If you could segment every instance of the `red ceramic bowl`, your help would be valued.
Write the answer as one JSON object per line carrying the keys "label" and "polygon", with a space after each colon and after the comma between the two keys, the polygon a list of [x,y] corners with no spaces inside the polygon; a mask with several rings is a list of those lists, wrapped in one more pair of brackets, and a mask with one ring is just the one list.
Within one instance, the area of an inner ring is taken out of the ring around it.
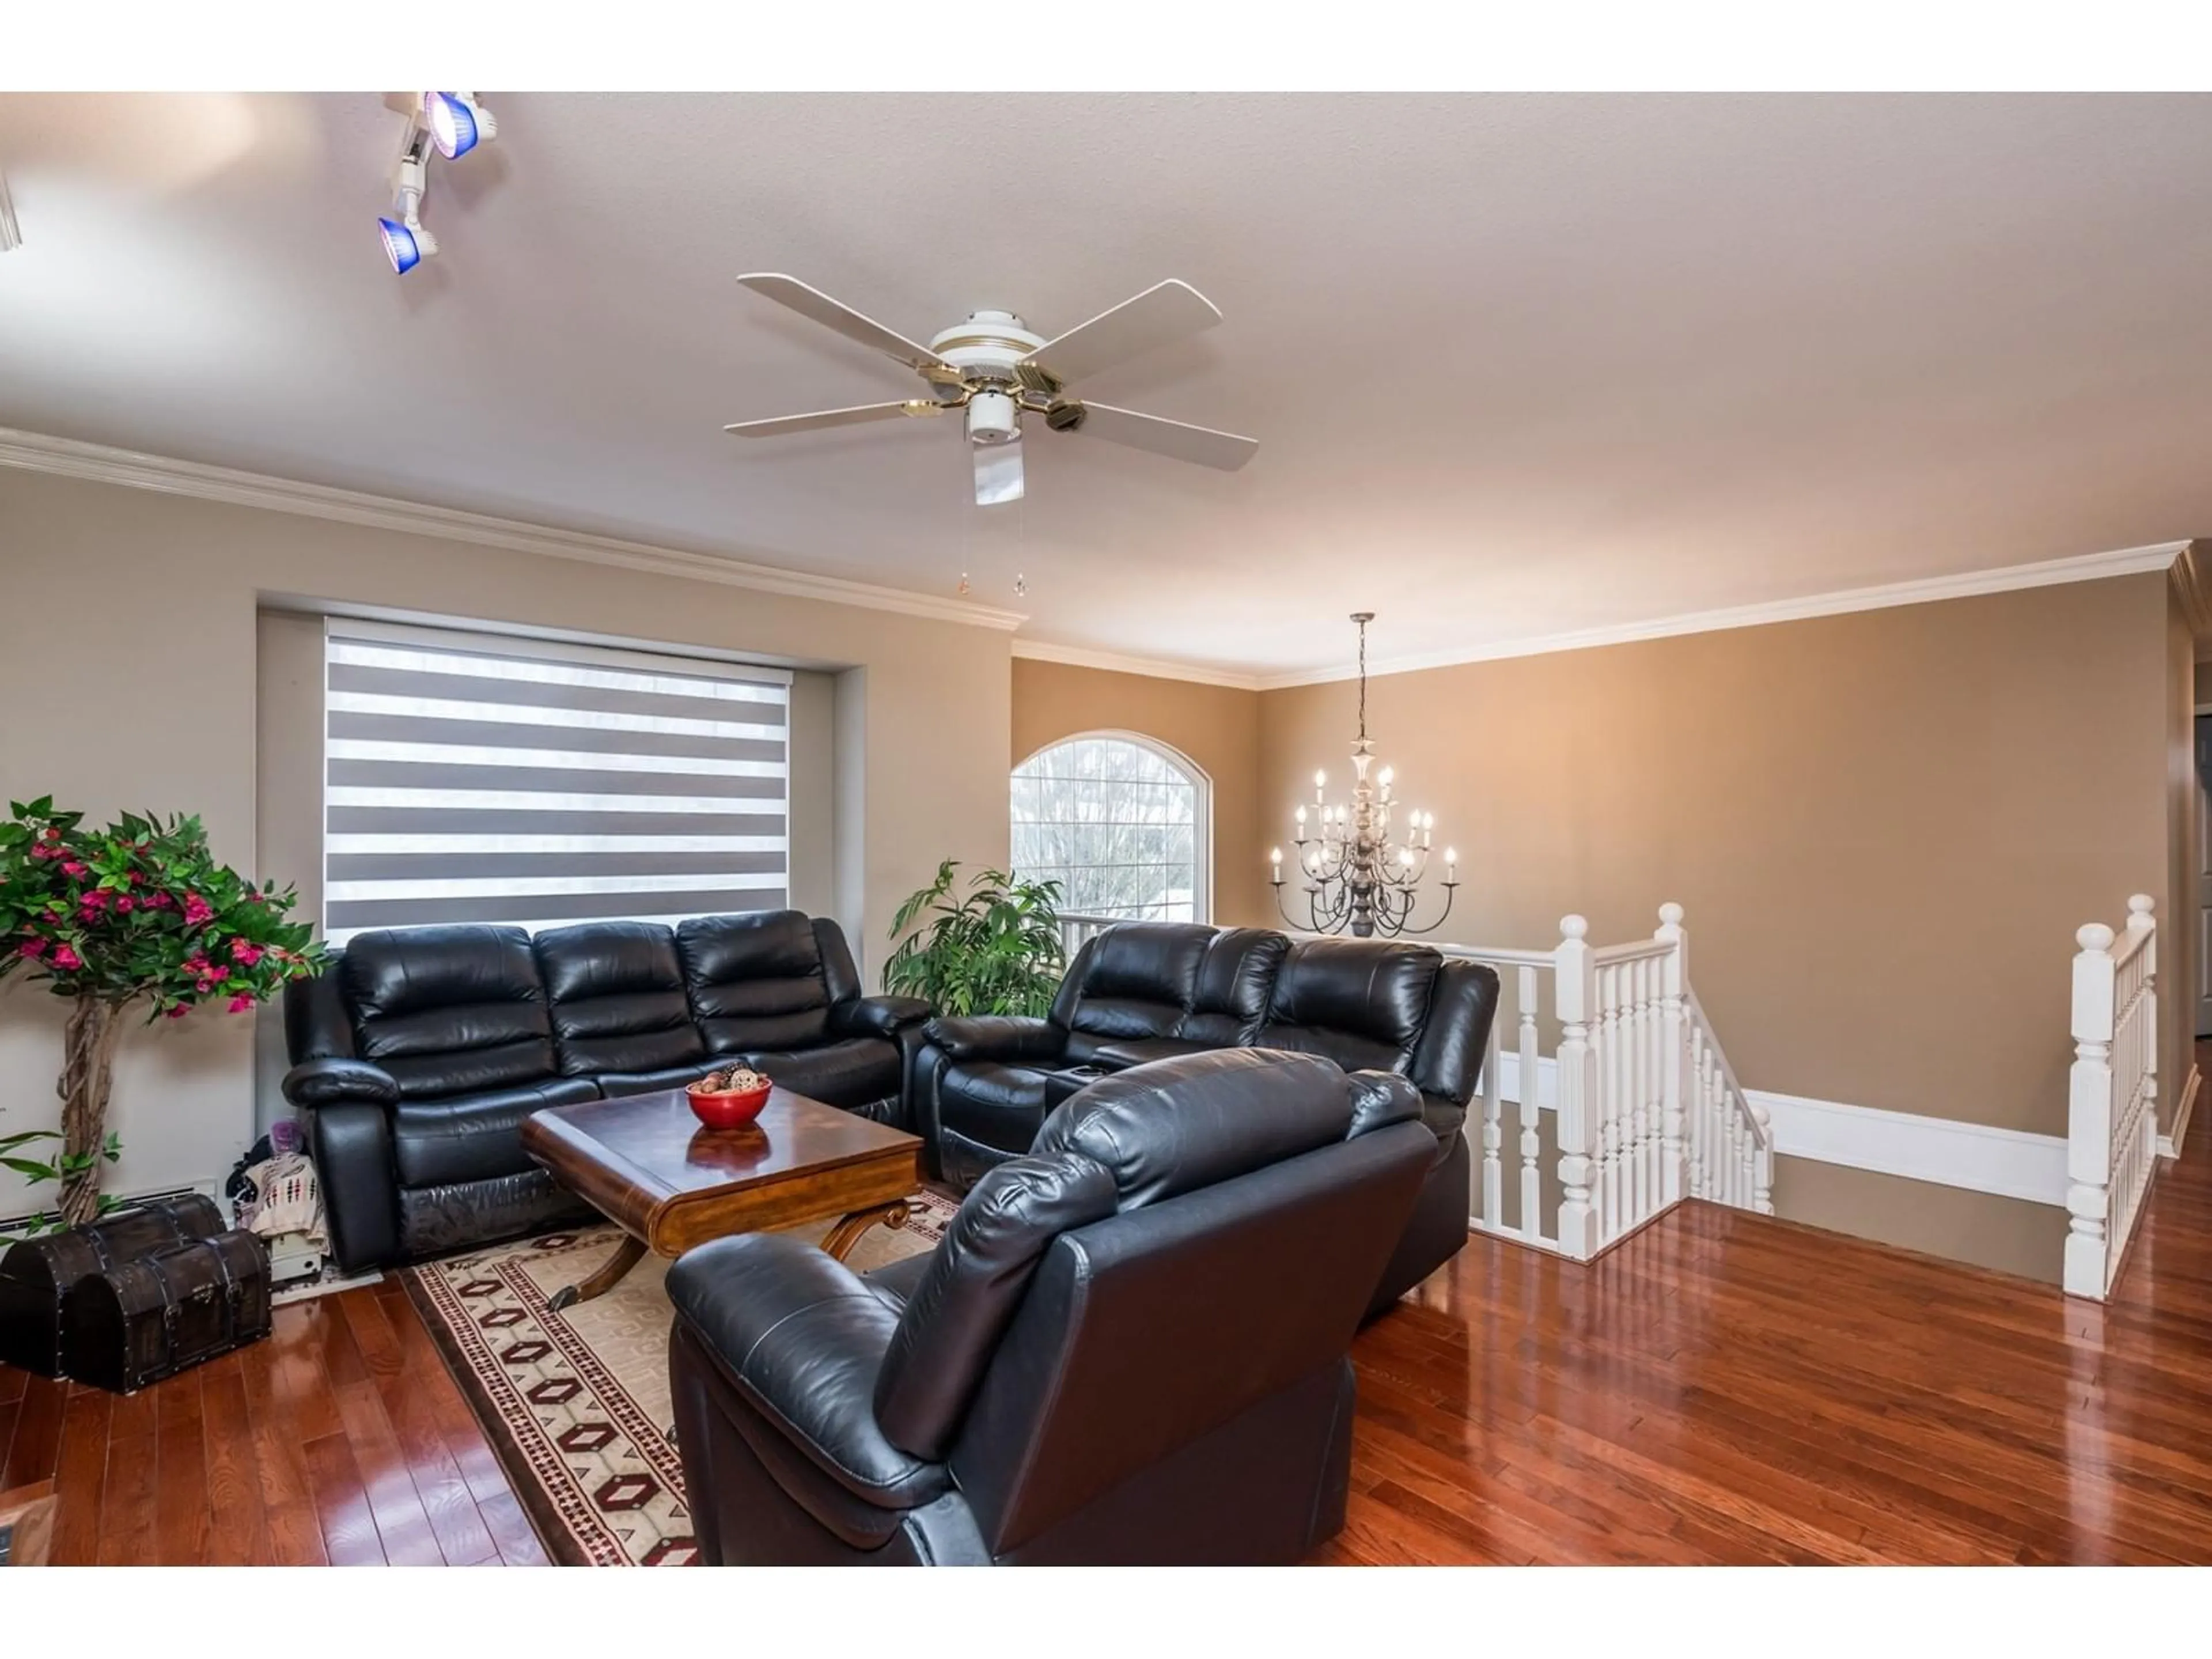
{"label": "red ceramic bowl", "polygon": [[695,1115],[709,1129],[727,1130],[747,1127],[757,1118],[772,1091],[772,1085],[750,1091],[711,1091],[695,1084],[687,1087],[687,1096]]}

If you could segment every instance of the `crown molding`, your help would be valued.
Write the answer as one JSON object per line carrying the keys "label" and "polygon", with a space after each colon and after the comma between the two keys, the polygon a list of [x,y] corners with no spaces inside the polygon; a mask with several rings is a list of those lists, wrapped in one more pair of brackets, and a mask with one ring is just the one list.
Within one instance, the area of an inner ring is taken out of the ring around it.
{"label": "crown molding", "polygon": [[1012,643],[1012,655],[1017,658],[1075,667],[1152,677],[1252,691],[1262,689],[1263,680],[1260,675],[1211,668],[1166,659],[1146,658],[1017,637]]}
{"label": "crown molding", "polygon": [[[1370,678],[1483,661],[1544,654],[2009,592],[2171,569],[2191,548],[2190,541],[2178,541],[2013,566],[1909,580],[1528,638],[1370,662]],[[1356,666],[1340,665],[1326,669],[1259,677],[1258,688],[1264,691],[1356,678]]]}
{"label": "crown molding", "polygon": [[2172,566],[2170,574],[2172,591],[2191,629],[2195,643],[2195,656],[2199,661],[2212,658],[2212,570],[2207,570],[2198,554],[2208,544],[2194,541],[2185,544]]}
{"label": "crown molding", "polygon": [[1025,614],[872,584],[158,456],[0,427],[0,465],[391,531],[726,585],[760,592],[1012,632],[1027,620]]}

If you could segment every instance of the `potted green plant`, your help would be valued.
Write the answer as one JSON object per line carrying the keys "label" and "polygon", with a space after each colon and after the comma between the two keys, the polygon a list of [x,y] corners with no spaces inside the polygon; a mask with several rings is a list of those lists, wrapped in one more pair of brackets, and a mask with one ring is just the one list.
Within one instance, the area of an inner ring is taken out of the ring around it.
{"label": "potted green plant", "polygon": [[940,864],[934,883],[911,894],[896,913],[890,935],[896,945],[884,973],[885,991],[925,999],[944,1015],[1046,1013],[1066,967],[1057,907],[1061,889],[1056,881],[1026,881],[999,870],[984,869],[969,880],[965,893],[957,893],[958,863],[950,859]]}
{"label": "potted green plant", "polygon": [[[253,884],[212,860],[199,819],[125,814],[102,830],[86,830],[81,813],[55,811],[51,797],[9,805],[9,817],[0,823],[0,981],[21,973],[70,1002],[58,1092],[63,1103],[60,1129],[27,1130],[0,1139],[0,1163],[32,1181],[59,1182],[58,1222],[71,1225],[90,1219],[112,1203],[100,1192],[104,1165],[119,1156],[119,1142],[106,1128],[113,1057],[126,1012],[143,1002],[149,1021],[180,1018],[202,1003],[221,1002],[233,1013],[246,1012],[323,963],[308,925],[288,921],[297,895]],[[51,1161],[17,1156],[27,1146],[58,1139],[61,1149]]]}

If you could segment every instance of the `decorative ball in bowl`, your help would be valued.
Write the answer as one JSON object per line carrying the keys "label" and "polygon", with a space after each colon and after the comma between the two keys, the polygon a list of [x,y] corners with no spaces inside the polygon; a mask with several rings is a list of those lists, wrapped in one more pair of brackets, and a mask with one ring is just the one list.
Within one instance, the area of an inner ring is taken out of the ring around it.
{"label": "decorative ball in bowl", "polygon": [[741,1066],[721,1069],[687,1086],[687,1096],[695,1115],[708,1128],[723,1130],[741,1128],[752,1123],[765,1105],[773,1087],[769,1077]]}

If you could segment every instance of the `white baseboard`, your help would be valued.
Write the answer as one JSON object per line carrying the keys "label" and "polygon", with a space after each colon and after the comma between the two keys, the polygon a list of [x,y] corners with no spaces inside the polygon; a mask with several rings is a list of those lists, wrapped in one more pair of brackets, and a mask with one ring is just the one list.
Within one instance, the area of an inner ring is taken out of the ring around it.
{"label": "white baseboard", "polygon": [[[1777,1154],[2063,1207],[2067,1195],[2065,1138],[1757,1090],[1747,1090],[1749,1099],[1769,1113]],[[1556,1066],[1552,1057],[1540,1059],[1536,1097],[1540,1110],[1556,1110]],[[1510,1053],[1500,1056],[1501,1097],[1517,1105],[1521,1098],[1518,1055]],[[2176,1123],[2177,1132],[2186,1132],[2186,1115]]]}
{"label": "white baseboard", "polygon": [[2192,1064],[2189,1079],[2185,1086],[2170,1133],[2158,1137],[2157,1148],[2160,1156],[2170,1159],[2178,1158],[2185,1144],[2195,1103],[2203,1082],[2202,1070]]}
{"label": "white baseboard", "polygon": [[[222,1196],[223,1177],[210,1176],[180,1182],[175,1182],[109,1194],[119,1206],[155,1197],[170,1197],[195,1194],[207,1197],[228,1215],[229,1207]],[[35,1217],[52,1211],[52,1189],[47,1194],[50,1200],[44,1209],[34,1207],[10,1216],[0,1217],[0,1237],[13,1237]]]}

